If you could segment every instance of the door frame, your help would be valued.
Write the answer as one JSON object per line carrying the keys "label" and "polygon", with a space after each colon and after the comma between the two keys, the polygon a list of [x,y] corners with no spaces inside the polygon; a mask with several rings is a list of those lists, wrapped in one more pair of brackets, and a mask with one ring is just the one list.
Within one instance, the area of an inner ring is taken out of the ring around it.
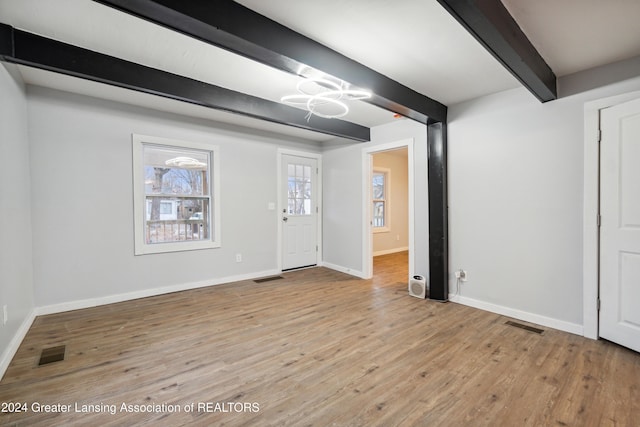
{"label": "door frame", "polygon": [[640,98],[640,90],[584,103],[584,178],[583,229],[583,335],[588,338],[599,339],[599,317],[598,310],[599,288],[600,254],[600,231],[598,225],[598,217],[600,210],[600,155],[599,144],[600,122],[600,110],[635,99]]}
{"label": "door frame", "polygon": [[318,172],[317,177],[316,201],[318,209],[316,217],[317,221],[317,231],[316,243],[318,247],[316,254],[316,265],[321,265],[322,257],[322,216],[323,212],[322,203],[322,155],[319,153],[281,148],[277,149],[277,191],[276,195],[277,199],[276,205],[277,237],[277,270],[282,272],[283,260],[283,256],[282,252],[283,246],[283,242],[282,209],[286,208],[282,203],[283,196],[282,191],[283,182],[282,181],[282,157],[286,155],[316,159],[317,163]]}
{"label": "door frame", "polygon": [[415,178],[414,165],[414,138],[409,138],[389,143],[381,144],[365,148],[362,151],[363,178],[362,183],[362,202],[364,218],[362,223],[363,225],[362,236],[363,264],[362,278],[369,279],[373,277],[373,259],[372,214],[371,198],[372,190],[372,178],[371,173],[373,166],[373,154],[407,147],[408,153],[408,235],[408,239],[409,255],[408,259],[409,267],[407,281],[413,273],[415,252],[414,231],[414,182]]}

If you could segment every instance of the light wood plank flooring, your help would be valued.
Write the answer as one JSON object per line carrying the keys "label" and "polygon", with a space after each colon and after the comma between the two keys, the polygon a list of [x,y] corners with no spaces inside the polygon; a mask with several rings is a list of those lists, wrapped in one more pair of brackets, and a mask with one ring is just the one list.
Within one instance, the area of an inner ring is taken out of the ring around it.
{"label": "light wood plank flooring", "polygon": [[[126,425],[327,426],[634,426],[640,425],[640,355],[616,345],[549,329],[540,335],[505,324],[509,318],[456,304],[428,301],[410,297],[406,289],[406,252],[375,258],[376,279],[363,281],[322,267],[283,274],[284,279],[257,284],[245,281],[36,318],[0,385],[0,402],[26,402],[28,413],[0,414],[0,425],[19,426],[85,425],[106,426]],[[92,404],[107,412],[110,405],[116,405],[115,414],[91,412],[52,413],[31,411],[33,403],[71,405],[71,410]],[[66,360],[37,367],[42,348],[66,344]],[[133,413],[121,411],[123,405],[178,405],[182,410]],[[248,403],[251,411],[239,412],[243,405],[228,406],[230,402]],[[194,403],[196,411],[186,412],[184,407]],[[208,413],[204,410],[227,410]]]}

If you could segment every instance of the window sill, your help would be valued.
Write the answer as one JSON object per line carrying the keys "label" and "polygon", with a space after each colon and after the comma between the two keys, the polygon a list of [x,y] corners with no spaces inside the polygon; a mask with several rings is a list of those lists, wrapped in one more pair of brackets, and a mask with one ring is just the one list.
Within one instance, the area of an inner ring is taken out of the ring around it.
{"label": "window sill", "polygon": [[208,241],[192,241],[190,242],[173,242],[150,244],[135,245],[135,256],[142,255],[162,253],[179,252],[196,250],[211,249],[222,247],[218,242]]}

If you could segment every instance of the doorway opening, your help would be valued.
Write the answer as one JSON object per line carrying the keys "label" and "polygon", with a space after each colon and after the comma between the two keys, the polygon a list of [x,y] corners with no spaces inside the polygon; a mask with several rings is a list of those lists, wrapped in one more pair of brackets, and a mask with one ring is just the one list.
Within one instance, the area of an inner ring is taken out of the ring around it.
{"label": "doorway opening", "polygon": [[409,277],[408,258],[408,239],[409,235],[408,224],[408,147],[372,153],[372,202],[372,241],[373,273],[374,279],[379,278],[381,271],[391,271],[404,277]]}
{"label": "doorway opening", "polygon": [[380,271],[393,272],[394,279],[379,277],[383,281],[393,280],[397,282],[397,277],[402,277],[401,281],[408,281],[414,264],[413,189],[414,174],[413,169],[413,139],[372,147],[364,150],[364,180],[363,197],[365,220],[364,219],[363,241],[364,277],[376,279],[376,265],[384,266]]}

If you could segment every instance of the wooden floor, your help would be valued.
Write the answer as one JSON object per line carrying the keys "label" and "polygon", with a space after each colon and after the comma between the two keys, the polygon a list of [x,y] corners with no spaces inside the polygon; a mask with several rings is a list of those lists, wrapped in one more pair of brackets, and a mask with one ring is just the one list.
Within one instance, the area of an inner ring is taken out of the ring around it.
{"label": "wooden floor", "polygon": [[[509,318],[452,303],[440,303],[409,297],[406,288],[406,253],[375,258],[376,279],[361,280],[323,268],[284,273],[284,279],[257,284],[247,281],[41,317],[36,319],[0,384],[0,402],[26,402],[28,413],[0,414],[0,425],[87,425],[368,426],[640,426],[640,354],[607,342],[590,340],[548,328],[541,335],[504,324]],[[43,348],[66,344],[66,360],[43,366],[36,366]],[[50,412],[69,407],[70,413]],[[63,407],[39,407],[48,404]]]}

